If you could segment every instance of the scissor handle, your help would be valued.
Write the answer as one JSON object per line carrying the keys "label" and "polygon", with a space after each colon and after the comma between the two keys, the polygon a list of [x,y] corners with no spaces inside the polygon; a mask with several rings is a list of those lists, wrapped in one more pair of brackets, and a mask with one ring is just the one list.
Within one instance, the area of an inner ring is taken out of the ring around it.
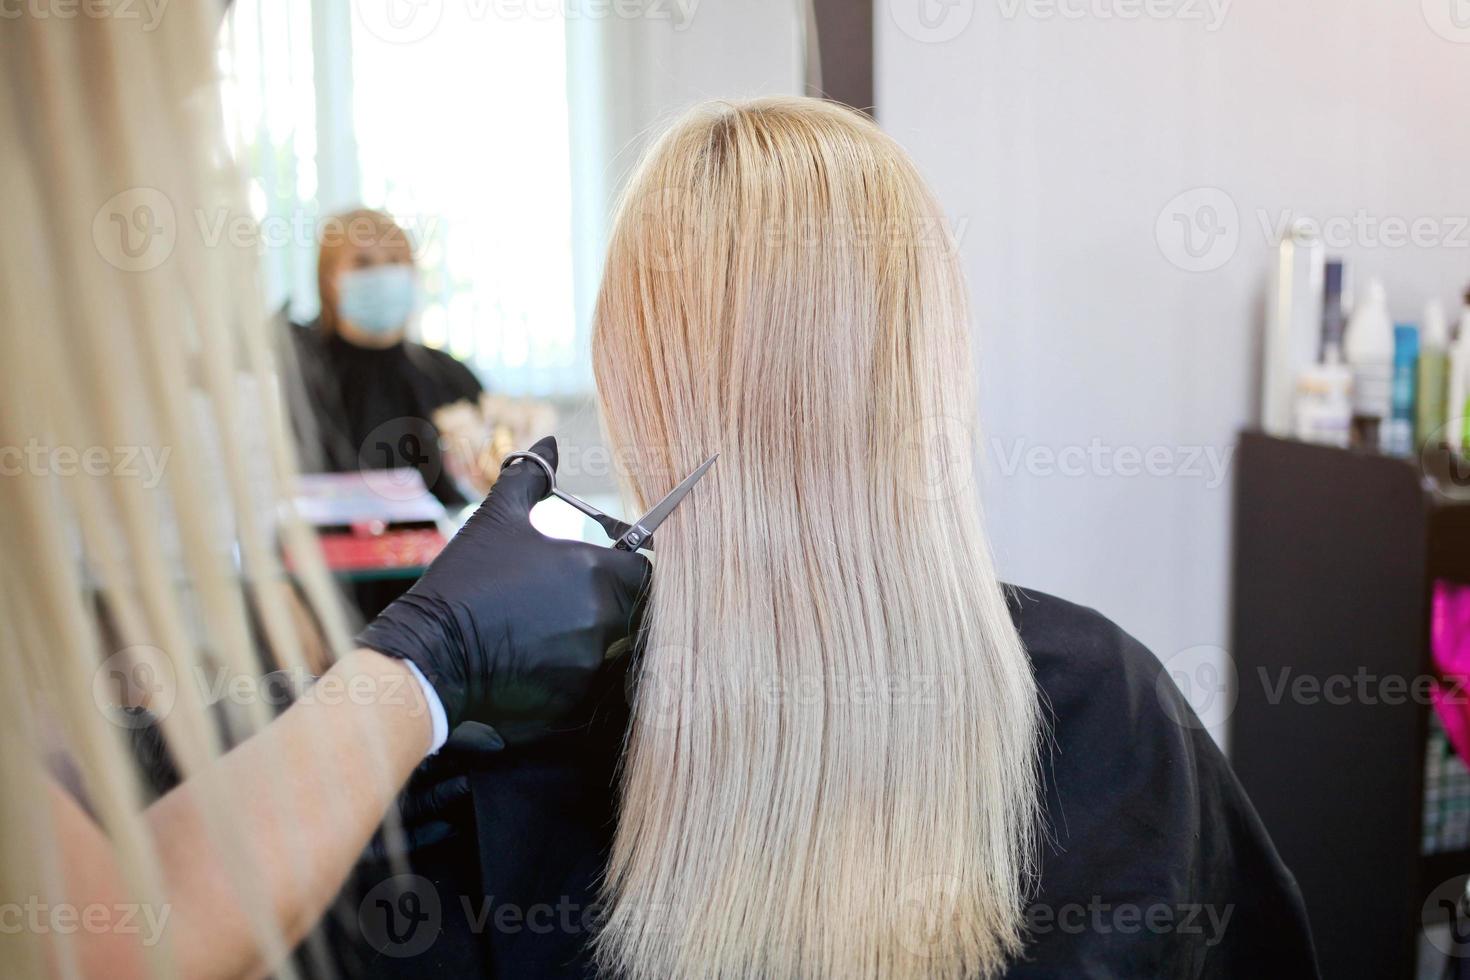
{"label": "scissor handle", "polygon": [[640,524],[631,526],[558,487],[555,471],[547,460],[532,451],[517,451],[507,454],[501,461],[502,472],[509,465],[523,459],[533,461],[543,469],[549,481],[549,493],[593,519],[615,543],[615,547],[625,551],[652,550],[652,532]]}
{"label": "scissor handle", "polygon": [[556,473],[548,461],[536,453],[528,451],[516,451],[508,454],[501,460],[500,468],[503,472],[509,465],[520,460],[528,460],[533,461],[541,467],[547,476],[549,492],[553,494],[557,493]]}

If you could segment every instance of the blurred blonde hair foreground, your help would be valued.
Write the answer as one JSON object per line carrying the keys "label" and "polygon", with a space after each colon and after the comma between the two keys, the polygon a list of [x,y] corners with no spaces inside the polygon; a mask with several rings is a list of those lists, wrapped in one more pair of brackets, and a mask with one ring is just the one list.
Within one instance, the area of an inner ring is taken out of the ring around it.
{"label": "blurred blonde hair foreground", "polygon": [[[79,770],[81,796],[111,840],[130,893],[117,898],[165,909],[167,893],[127,732],[107,710],[118,680],[143,664],[171,706],[155,703],[173,762],[188,777],[269,719],[268,706],[253,702],[223,735],[195,677],[209,669],[256,677],[263,645],[278,666],[302,669],[305,631],[288,606],[276,535],[280,536],[333,649],[344,650],[348,631],[311,533],[272,506],[290,493],[293,468],[252,249],[207,242],[198,227],[250,212],[223,137],[213,50],[220,8],[207,2],[172,5],[156,24],[125,16],[17,16],[0,28],[0,214],[25,233],[0,237],[0,445],[6,452],[0,515],[0,903],[66,901],[43,757],[63,752]],[[202,817],[235,881],[224,884],[251,918],[267,965],[287,953],[269,901],[235,830],[239,804],[201,786]],[[5,929],[0,948],[5,976],[77,975],[68,933]],[[147,951],[151,975],[174,975],[176,964],[167,938]],[[129,461],[152,454],[160,470],[142,479]]]}
{"label": "blurred blonde hair foreground", "polygon": [[990,559],[969,464],[974,410],[965,288],[941,213],[906,154],[863,115],[816,99],[767,99],[698,106],[649,149],[619,208],[595,316],[593,355],[604,421],[614,448],[633,461],[630,492],[643,506],[715,450],[721,461],[658,535],[657,562],[637,675],[634,720],[625,751],[620,817],[605,886],[609,914],[596,946],[602,968],[631,978],[950,978],[995,976],[1023,944],[1023,907],[1034,880],[1038,825],[1039,695]]}

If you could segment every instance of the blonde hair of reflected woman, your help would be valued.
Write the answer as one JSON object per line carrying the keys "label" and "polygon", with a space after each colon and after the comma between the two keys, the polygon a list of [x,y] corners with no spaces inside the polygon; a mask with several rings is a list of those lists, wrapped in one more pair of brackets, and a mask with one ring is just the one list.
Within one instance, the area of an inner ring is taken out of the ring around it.
{"label": "blonde hair of reflected woman", "polygon": [[604,422],[638,505],[653,500],[715,450],[720,462],[658,534],[656,566],[634,686],[634,717],[622,763],[620,816],[605,882],[606,920],[595,947],[602,968],[629,978],[950,978],[995,976],[1023,946],[1023,907],[1034,883],[1039,822],[1037,688],[992,566],[969,466],[974,410],[966,294],[940,211],[906,154],[864,115],[810,98],[702,105],[678,121],[648,152],[620,204],[596,310],[593,355]]}
{"label": "blonde hair of reflected woman", "polygon": [[[170,754],[184,775],[196,777],[194,798],[233,880],[220,885],[238,898],[258,937],[262,966],[295,977],[272,907],[235,829],[245,806],[209,767],[226,746],[196,676],[260,674],[254,620],[277,666],[302,670],[305,632],[284,598],[280,540],[334,651],[346,648],[348,629],[312,533],[286,510],[270,527],[259,516],[290,495],[294,465],[277,391],[277,369],[252,248],[208,242],[198,229],[227,215],[249,215],[241,175],[228,160],[215,75],[216,4],[175,5],[155,25],[124,17],[15,17],[0,30],[0,209],[25,235],[0,236],[0,446],[7,450],[0,514],[0,586],[0,903],[58,905],[68,900],[42,759],[62,752],[79,770],[81,794],[113,843],[128,892],[114,898],[166,916],[169,907],[157,847],[143,816],[144,794],[126,730],[109,710],[111,668],[129,668],[137,651],[151,651],[143,663],[176,681],[156,687],[174,701],[160,720]],[[8,978],[77,974],[73,939],[86,930],[0,930],[0,961]],[[176,976],[171,933],[145,951],[152,976]],[[268,721],[268,706],[257,698],[231,728],[237,740]],[[157,480],[141,479],[125,463],[141,453],[168,460]],[[103,473],[66,463],[60,452],[112,461]],[[278,843],[308,865],[305,841],[289,835]],[[262,805],[291,806],[287,786],[278,785]],[[56,450],[17,465],[16,447]],[[242,377],[261,398],[241,405]],[[251,460],[241,446],[262,447]]]}

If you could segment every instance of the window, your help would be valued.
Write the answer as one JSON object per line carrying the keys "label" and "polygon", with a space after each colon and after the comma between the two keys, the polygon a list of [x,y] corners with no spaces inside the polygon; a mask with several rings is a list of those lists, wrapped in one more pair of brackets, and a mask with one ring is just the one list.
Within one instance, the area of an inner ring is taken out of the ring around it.
{"label": "window", "polygon": [[269,300],[288,303],[298,321],[316,313],[314,228],[322,216],[355,204],[384,208],[406,226],[418,245],[425,294],[418,339],[469,361],[492,391],[544,396],[584,393],[590,384],[585,332],[575,314],[565,25],[558,5],[522,8],[517,16],[503,16],[495,4],[406,4],[400,15],[437,18],[405,28],[406,21],[381,18],[378,6],[315,0],[314,7],[277,0],[236,0],[222,36],[221,61],[226,77],[226,110],[240,134],[237,149],[250,172],[252,211],[283,233],[265,235],[265,277]]}
{"label": "window", "polygon": [[237,161],[247,171],[249,207],[261,231],[263,276],[268,307],[274,310],[289,302],[293,316],[308,320],[316,311],[315,260],[315,223],[319,181],[317,161],[316,107],[313,84],[312,20],[309,6],[269,0],[237,0],[225,21],[218,52],[226,133]]}

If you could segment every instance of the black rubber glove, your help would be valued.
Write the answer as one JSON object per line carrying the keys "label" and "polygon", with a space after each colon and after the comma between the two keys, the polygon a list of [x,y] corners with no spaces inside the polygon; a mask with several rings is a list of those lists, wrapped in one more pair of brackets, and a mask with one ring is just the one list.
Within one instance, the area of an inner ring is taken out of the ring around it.
{"label": "black rubber glove", "polygon": [[472,799],[469,770],[485,764],[505,747],[499,735],[483,724],[467,722],[455,729],[441,751],[429,757],[419,765],[396,800],[401,838],[381,826],[371,839],[363,857],[366,861],[387,864],[396,853],[411,858],[419,851],[444,842],[466,828],[473,828]]}
{"label": "black rubber glove", "polygon": [[[584,699],[607,651],[630,632],[636,604],[646,589],[651,567],[642,555],[586,543],[548,538],[531,526],[528,512],[551,491],[545,473],[534,462],[517,461],[503,471],[488,497],[415,584],[358,636],[362,645],[412,662],[425,674],[443,702],[451,731],[464,720],[490,724],[510,746],[530,741],[563,722]],[[558,461],[555,439],[548,437],[531,448],[555,469]]]}

